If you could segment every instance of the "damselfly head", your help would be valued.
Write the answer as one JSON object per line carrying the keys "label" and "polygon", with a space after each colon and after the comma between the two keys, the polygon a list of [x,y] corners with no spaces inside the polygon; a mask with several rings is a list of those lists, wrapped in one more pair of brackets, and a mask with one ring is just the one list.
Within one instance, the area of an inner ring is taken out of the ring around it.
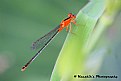
{"label": "damselfly head", "polygon": [[68,17],[72,18],[76,18],[76,16],[71,13],[70,14],[69,12]]}

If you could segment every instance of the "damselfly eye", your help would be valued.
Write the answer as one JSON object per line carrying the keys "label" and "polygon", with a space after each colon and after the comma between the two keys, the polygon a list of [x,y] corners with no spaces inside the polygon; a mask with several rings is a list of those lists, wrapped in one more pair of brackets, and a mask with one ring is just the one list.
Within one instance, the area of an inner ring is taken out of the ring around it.
{"label": "damselfly eye", "polygon": [[68,17],[72,17],[73,15],[74,14],[70,13],[69,12]]}
{"label": "damselfly eye", "polygon": [[75,14],[74,16],[73,14],[73,18],[76,18]]}
{"label": "damselfly eye", "polygon": [[76,16],[71,13],[70,14],[69,12],[68,17],[72,18],[76,18]]}

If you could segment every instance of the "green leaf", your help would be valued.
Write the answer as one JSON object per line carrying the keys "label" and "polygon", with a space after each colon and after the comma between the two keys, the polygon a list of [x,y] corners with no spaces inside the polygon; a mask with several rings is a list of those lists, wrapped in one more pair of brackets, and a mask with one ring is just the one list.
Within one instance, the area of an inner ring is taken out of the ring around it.
{"label": "green leaf", "polygon": [[85,74],[86,72],[86,64],[85,64],[89,53],[88,52],[88,48],[87,46],[89,42],[90,35],[91,35],[94,28],[97,22],[97,21],[100,17],[104,11],[105,7],[105,0],[95,0],[91,1],[81,10],[79,12],[76,19],[77,25],[73,25],[73,29],[72,32],[74,33],[69,33],[64,44],[62,49],[60,53],[55,66],[51,77],[51,81],[73,81],[77,80],[73,77],[74,75],[75,74]]}

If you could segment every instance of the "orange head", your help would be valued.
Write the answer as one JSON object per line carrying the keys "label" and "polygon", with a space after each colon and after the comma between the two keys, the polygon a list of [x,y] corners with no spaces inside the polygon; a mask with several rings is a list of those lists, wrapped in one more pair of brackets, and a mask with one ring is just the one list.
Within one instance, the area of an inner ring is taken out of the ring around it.
{"label": "orange head", "polygon": [[71,13],[70,14],[69,12],[68,17],[76,19],[75,18],[77,17]]}

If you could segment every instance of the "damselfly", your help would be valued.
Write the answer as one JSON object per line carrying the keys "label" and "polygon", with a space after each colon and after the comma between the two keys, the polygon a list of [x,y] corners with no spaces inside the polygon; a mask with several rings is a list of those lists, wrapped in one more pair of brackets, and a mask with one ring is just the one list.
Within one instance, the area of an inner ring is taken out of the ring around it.
{"label": "damselfly", "polygon": [[35,59],[43,50],[50,42],[57,34],[65,28],[66,28],[66,31],[68,31],[69,24],[70,26],[70,32],[71,30],[71,23],[72,23],[76,24],[75,20],[76,16],[71,13],[69,13],[67,18],[63,20],[62,21],[59,26],[58,26],[42,37],[40,38],[32,44],[32,49],[36,49],[40,48],[40,49],[27,63],[22,67],[21,71],[23,71],[27,68],[29,64],[33,62]]}

